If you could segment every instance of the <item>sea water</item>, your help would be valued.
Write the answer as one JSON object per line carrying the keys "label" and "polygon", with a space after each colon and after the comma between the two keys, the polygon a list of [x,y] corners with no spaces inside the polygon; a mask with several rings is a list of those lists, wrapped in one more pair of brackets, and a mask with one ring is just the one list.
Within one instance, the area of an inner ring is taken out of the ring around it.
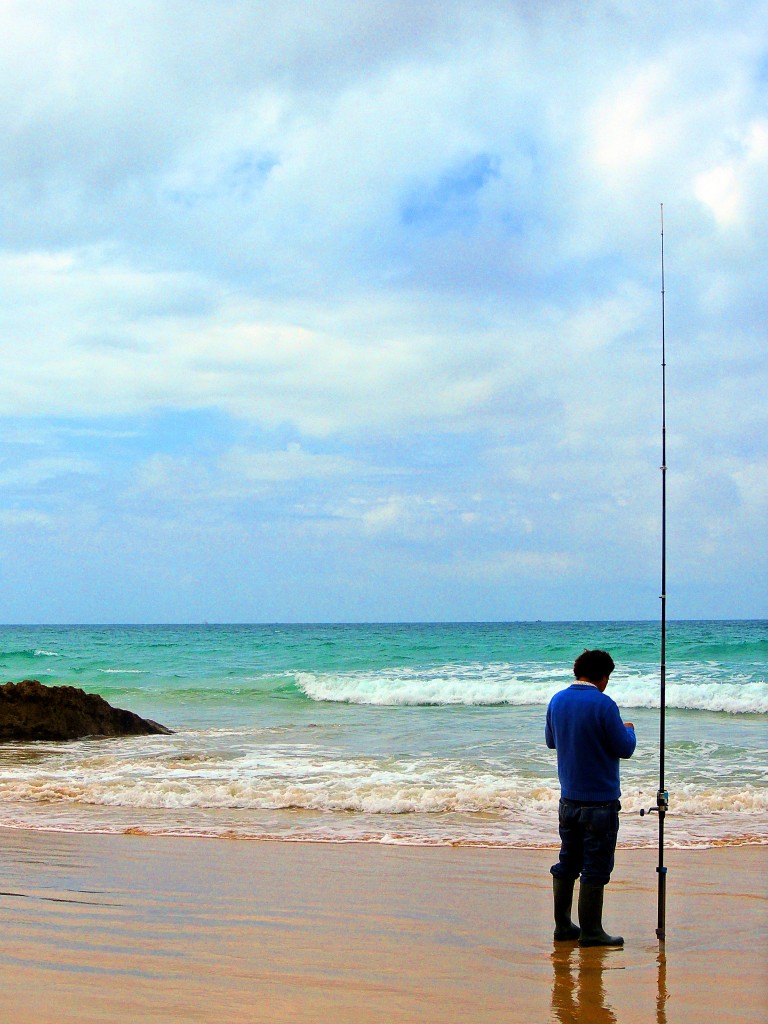
{"label": "sea water", "polygon": [[[106,626],[0,626],[0,679],[74,685],[169,727],[171,736],[0,745],[0,825],[56,830],[123,832],[292,840],[536,847],[557,844],[557,792],[556,757],[543,740],[545,707],[553,693],[570,683],[573,658],[587,646],[609,649],[617,664],[608,691],[635,726],[639,743],[633,759],[622,762],[621,844],[652,847],[657,841],[656,817],[640,817],[639,810],[655,805],[659,779],[659,624],[643,622],[565,623]],[[768,842],[768,732],[768,621],[669,622],[667,636],[665,783],[671,801],[665,831],[667,845],[681,847]]]}

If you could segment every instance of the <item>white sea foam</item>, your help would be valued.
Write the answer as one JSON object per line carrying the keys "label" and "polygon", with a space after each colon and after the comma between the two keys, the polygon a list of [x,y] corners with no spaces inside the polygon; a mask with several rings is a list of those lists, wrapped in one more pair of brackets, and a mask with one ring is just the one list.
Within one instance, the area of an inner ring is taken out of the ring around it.
{"label": "white sea foam", "polygon": [[417,814],[517,810],[531,801],[551,805],[555,795],[546,785],[533,790],[507,777],[478,772],[463,772],[460,765],[423,762],[394,762],[383,765],[359,759],[339,760],[313,756],[283,758],[267,754],[229,763],[195,765],[186,760],[161,766],[155,761],[137,761],[116,765],[96,757],[58,770],[26,770],[23,774],[0,772],[0,799],[11,801],[61,802],[137,808],[210,808],[295,809],[373,814]]}
{"label": "white sea foam", "polygon": [[[65,811],[45,818],[30,812],[28,807],[20,805],[3,810],[2,827],[65,833],[93,833],[216,838],[231,840],[248,840],[347,844],[356,843],[409,846],[460,846],[505,849],[550,849],[554,852],[557,846],[552,822],[509,821],[488,823],[483,821],[430,819],[425,827],[424,820],[400,819],[399,826],[382,828],[368,818],[363,828],[349,816],[315,816],[293,811],[289,825],[268,816],[232,819],[223,822],[209,816],[153,816],[147,811],[138,824],[135,812],[108,811],[108,817],[94,813],[86,818]],[[757,823],[747,833],[740,818],[721,816],[716,822],[676,821],[668,826],[665,843],[668,849],[688,850],[741,845],[768,846],[768,826]],[[619,836],[619,846],[626,849],[657,849],[656,830],[649,826],[649,819],[624,819]]]}
{"label": "white sea foam", "polygon": [[540,669],[535,676],[523,673],[514,676],[511,666],[503,664],[451,665],[433,669],[388,669],[375,673],[352,673],[328,675],[301,672],[297,676],[297,683],[304,693],[313,700],[384,706],[453,705],[513,705],[546,704],[554,692],[562,686],[562,671],[553,669],[550,674]]}
{"label": "white sea foam", "polygon": [[[46,759],[0,766],[0,803],[76,804],[111,807],[176,810],[188,808],[354,812],[366,815],[490,814],[522,821],[555,814],[560,792],[554,779],[533,780],[509,767],[502,769],[443,759],[392,759],[341,757],[319,750],[278,747],[234,759],[223,759],[211,753],[178,753],[164,758],[135,756],[121,761],[89,749],[53,764]],[[724,813],[768,817],[768,789],[746,782],[714,786],[711,781],[678,784],[672,791],[672,813],[693,817]],[[622,801],[626,811],[649,805],[652,785],[649,779],[645,785],[625,784]]]}
{"label": "white sea foam", "polygon": [[[375,673],[341,673],[335,674],[299,673],[296,678],[300,689],[312,700],[377,706],[484,705],[546,705],[554,693],[570,683],[560,669],[544,670],[540,667],[522,668],[502,663],[481,665],[450,665],[432,669],[384,669]],[[700,675],[682,670],[667,676],[666,701],[669,708],[735,713],[768,713],[768,684],[763,681],[701,681]],[[628,678],[619,676],[611,684],[611,695],[623,708],[659,708],[659,676],[649,673]]]}
{"label": "white sea foam", "polygon": [[[554,777],[533,777],[523,749],[520,768],[504,759],[479,761],[466,757],[354,755],[336,749],[305,743],[254,745],[254,735],[241,732],[187,733],[102,744],[97,741],[16,746],[0,755],[0,824],[70,830],[127,831],[182,835],[212,835],[245,838],[412,844],[462,844],[488,846],[550,846],[557,842],[558,785]],[[768,790],[764,785],[717,773],[688,782],[679,765],[669,778],[670,794],[667,841],[670,846],[693,847],[735,842],[768,843]],[[622,796],[621,843],[632,846],[653,846],[657,838],[653,824],[637,812],[654,804],[656,780],[652,771],[628,761]]]}
{"label": "white sea foam", "polygon": [[[549,627],[533,630],[456,628],[305,630],[129,630],[48,632],[6,637],[7,659],[29,664],[38,647],[35,672],[92,689],[118,687],[121,703],[177,729],[172,736],[91,741],[0,745],[0,824],[36,828],[270,839],[438,845],[553,846],[557,843],[556,755],[543,745],[544,705],[571,677],[558,651],[578,649],[583,629]],[[686,628],[667,669],[666,784],[671,794],[665,841],[671,848],[768,841],[768,779],[763,716],[768,712],[763,632],[755,625],[716,628]],[[659,666],[653,664],[656,632],[648,627],[621,627],[606,631],[629,642],[635,655],[620,654],[609,692],[637,724],[638,750],[622,767],[621,845],[654,847],[657,821],[637,812],[654,804],[658,777]],[[421,709],[404,705],[450,705]]]}
{"label": "white sea foam", "polygon": [[[699,682],[687,681],[682,683],[666,682],[666,707],[684,710],[698,710],[714,712],[768,714],[768,685],[764,682]],[[657,680],[651,682],[645,679],[622,681],[610,690],[622,707],[659,708],[660,704],[659,684]]]}

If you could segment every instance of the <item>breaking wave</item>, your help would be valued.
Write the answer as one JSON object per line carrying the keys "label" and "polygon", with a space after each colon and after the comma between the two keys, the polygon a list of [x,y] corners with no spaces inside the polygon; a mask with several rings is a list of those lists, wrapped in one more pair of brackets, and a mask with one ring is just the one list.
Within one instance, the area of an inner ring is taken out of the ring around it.
{"label": "breaking wave", "polygon": [[58,658],[63,656],[59,652],[38,648],[24,648],[26,649],[0,651],[0,659],[17,659],[22,661],[27,660],[32,660],[36,658]]}
{"label": "breaking wave", "polygon": [[[311,700],[377,706],[441,706],[546,705],[554,693],[566,685],[561,668],[543,671],[539,665],[529,671],[501,663],[497,664],[444,666],[434,670],[414,669],[386,669],[378,672],[329,674],[300,673],[295,677],[300,690]],[[728,681],[702,680],[699,673],[667,674],[666,701],[669,708],[740,714],[768,714],[768,683],[736,677]],[[659,677],[650,673],[617,680],[611,684],[610,694],[624,708],[659,708]]]}
{"label": "breaking wave", "polygon": [[[273,810],[293,809],[329,812],[357,812],[370,815],[422,815],[456,813],[509,813],[521,817],[555,814],[560,792],[554,779],[533,780],[510,767],[479,766],[445,759],[338,758],[317,749],[297,756],[295,749],[275,749],[230,760],[203,754],[165,758],[134,756],[118,762],[108,755],[93,754],[86,748],[79,757],[72,753],[65,763],[54,764],[46,759],[0,770],[0,801],[4,803],[72,804],[155,809],[214,808]],[[708,781],[681,784],[674,788],[672,810],[677,814],[703,815],[725,812],[760,816],[768,812],[768,788],[744,782],[736,786],[720,786]],[[646,804],[649,794],[636,784],[625,785],[622,798],[625,811]]]}

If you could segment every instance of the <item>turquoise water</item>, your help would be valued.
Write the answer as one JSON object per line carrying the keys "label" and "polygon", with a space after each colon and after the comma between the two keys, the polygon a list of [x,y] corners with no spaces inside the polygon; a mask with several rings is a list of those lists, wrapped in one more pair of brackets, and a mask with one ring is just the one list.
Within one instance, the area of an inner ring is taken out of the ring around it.
{"label": "turquoise water", "polygon": [[[572,660],[585,646],[609,649],[618,665],[608,691],[637,726],[637,755],[623,766],[622,841],[628,845],[655,845],[655,825],[636,812],[653,803],[658,781],[659,628],[657,623],[584,623],[0,627],[0,665],[3,680],[37,678],[46,683],[75,685],[175,729],[174,736],[56,744],[12,744],[0,749],[0,824],[71,830],[126,831],[280,839],[538,846],[556,842],[557,781],[554,754],[543,745],[543,717],[550,695],[570,681]],[[666,783],[672,800],[666,835],[670,845],[693,846],[740,842],[768,842],[768,788],[766,784],[766,716],[768,712],[768,622],[670,622],[668,632]]]}

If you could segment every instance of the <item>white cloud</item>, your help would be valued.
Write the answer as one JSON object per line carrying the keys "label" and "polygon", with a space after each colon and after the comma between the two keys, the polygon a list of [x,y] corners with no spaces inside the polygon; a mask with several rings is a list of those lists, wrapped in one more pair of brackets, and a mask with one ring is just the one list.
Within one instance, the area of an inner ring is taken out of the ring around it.
{"label": "white cloud", "polygon": [[475,521],[473,516],[462,513],[451,498],[443,495],[427,494],[390,494],[373,500],[363,501],[357,500],[346,507],[341,514],[346,518],[358,520],[366,534],[375,536],[382,535],[410,542],[433,542],[450,534],[452,526],[458,523],[462,526]]}
{"label": "white cloud", "polygon": [[298,443],[292,443],[284,450],[268,452],[253,452],[240,448],[229,451],[221,462],[220,467],[225,474],[248,482],[263,483],[277,483],[309,479],[329,479],[361,472],[362,466],[353,460],[343,457],[324,454],[314,454],[303,450]]}
{"label": "white cloud", "polygon": [[[7,5],[0,51],[4,243],[0,258],[3,303],[0,450],[9,506],[26,508],[25,486],[49,493],[52,522],[95,522],[107,537],[123,515],[148,535],[175,505],[189,520],[183,557],[185,566],[206,528],[247,536],[244,506],[275,525],[272,555],[335,539],[375,561],[412,546],[427,579],[433,563],[499,595],[503,576],[545,579],[600,560],[617,579],[639,579],[655,544],[659,409],[658,203],[666,210],[671,480],[679,482],[688,564],[699,572],[698,537],[716,564],[738,549],[733,579],[764,558],[765,505],[758,482],[765,454],[764,280],[768,269],[764,180],[768,158],[764,5],[612,4],[573,9],[560,4],[330,1],[321,5],[138,2],[124,6],[31,2]],[[197,413],[229,423],[228,436],[190,439],[160,420]],[[69,477],[88,475],[87,499]]]}
{"label": "white cloud", "polygon": [[53,524],[53,519],[49,514],[33,509],[6,509],[0,509],[0,522],[5,528],[12,529],[45,528]]}
{"label": "white cloud", "polygon": [[729,159],[699,174],[694,181],[694,194],[711,213],[720,228],[747,228],[751,226],[751,216],[755,213],[754,204],[757,189],[761,189],[768,169],[768,121],[760,119],[749,124],[739,147],[739,152]]}
{"label": "white cloud", "polygon": [[[649,295],[622,284],[616,294],[561,310],[549,305],[489,324],[468,322],[455,300],[445,299],[439,316],[424,297],[371,294],[348,300],[278,303],[215,295],[209,309],[184,311],[184,302],[204,283],[188,275],[154,274],[92,263],[80,253],[45,257],[6,258],[0,272],[9,288],[29,295],[28,316],[11,317],[4,343],[4,372],[0,385],[0,402],[7,415],[141,415],[159,408],[193,409],[216,408],[265,425],[293,424],[306,435],[351,434],[373,429],[385,433],[410,428],[464,430],[526,423],[530,426],[558,415],[560,391],[571,384],[551,376],[552,367],[577,373],[590,353],[636,335]],[[574,408],[579,419],[601,417],[600,408]],[[544,404],[533,404],[538,387]]]}
{"label": "white cloud", "polygon": [[45,482],[71,475],[93,475],[97,470],[94,462],[81,458],[53,457],[51,458],[32,458],[17,466],[10,466],[0,459],[0,487],[6,488],[35,487]]}
{"label": "white cloud", "polygon": [[293,502],[299,501],[303,487],[309,482],[323,484],[353,478],[357,480],[366,475],[368,469],[362,462],[341,456],[308,452],[297,443],[291,443],[284,449],[271,451],[253,450],[241,445],[227,449],[211,459],[154,454],[136,467],[130,491],[159,500],[186,504],[203,502],[209,504],[282,494],[288,489],[294,494]]}
{"label": "white cloud", "polygon": [[443,567],[443,571],[463,577],[488,581],[512,581],[536,579],[550,580],[554,576],[572,586],[574,578],[581,566],[580,559],[570,552],[560,551],[515,550],[513,551],[497,551],[482,558],[473,560],[460,560]]}
{"label": "white cloud", "polygon": [[594,160],[604,171],[609,184],[614,185],[628,174],[637,175],[645,172],[650,161],[658,156],[672,142],[669,126],[662,126],[659,118],[654,119],[653,114],[663,111],[664,100],[671,84],[667,70],[660,61],[639,70],[633,81],[618,90],[616,94],[603,97],[593,114],[593,130]]}

